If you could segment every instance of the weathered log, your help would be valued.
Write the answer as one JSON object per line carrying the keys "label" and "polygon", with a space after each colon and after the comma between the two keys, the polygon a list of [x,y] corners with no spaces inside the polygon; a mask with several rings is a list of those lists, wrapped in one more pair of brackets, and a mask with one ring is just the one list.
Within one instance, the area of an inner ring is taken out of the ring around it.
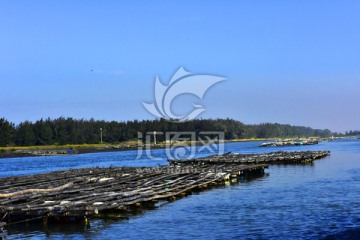
{"label": "weathered log", "polygon": [[58,187],[46,189],[28,189],[11,193],[0,194],[0,198],[7,198],[19,195],[24,195],[30,193],[45,193],[49,192],[60,191],[69,187],[73,185],[73,183],[71,182],[69,183],[68,183]]}

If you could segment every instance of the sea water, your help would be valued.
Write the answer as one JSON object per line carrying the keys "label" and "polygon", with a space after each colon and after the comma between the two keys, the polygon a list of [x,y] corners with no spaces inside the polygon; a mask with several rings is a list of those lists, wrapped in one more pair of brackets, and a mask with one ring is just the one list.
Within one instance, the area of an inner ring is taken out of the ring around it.
{"label": "sea water", "polygon": [[[235,142],[225,144],[225,152],[252,153],[280,151],[331,150],[331,156],[306,165],[271,165],[264,176],[256,179],[213,189],[197,194],[190,195],[174,202],[168,203],[154,210],[146,210],[125,220],[90,220],[90,226],[74,225],[59,225],[51,226],[37,225],[13,226],[5,231],[6,239],[134,239],[360,239],[360,139],[350,139],[325,142],[309,146],[271,147],[261,148],[258,142]],[[40,173],[73,168],[121,166],[155,166],[167,164],[165,150],[159,149],[150,152],[158,160],[149,160],[145,155],[136,160],[137,150],[50,157],[35,157],[0,159],[0,177]]]}

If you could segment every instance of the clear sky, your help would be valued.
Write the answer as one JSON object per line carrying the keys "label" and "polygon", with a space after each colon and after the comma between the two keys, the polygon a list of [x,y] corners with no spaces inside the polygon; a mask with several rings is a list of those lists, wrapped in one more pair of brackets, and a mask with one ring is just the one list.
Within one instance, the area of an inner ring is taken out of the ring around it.
{"label": "clear sky", "polygon": [[[207,109],[201,116],[205,118],[232,118],[248,123],[278,122],[341,131],[360,128],[360,1],[275,1],[117,1],[32,1],[0,0],[0,116],[16,123],[26,120],[34,121],[46,117],[56,118],[61,116],[78,118],[120,121],[138,119],[155,119],[142,105],[142,101],[152,102],[154,98],[154,82],[157,74],[165,84],[181,65],[191,73],[214,74],[227,78],[209,90],[201,102]],[[192,103],[179,98],[176,102],[180,110]]]}

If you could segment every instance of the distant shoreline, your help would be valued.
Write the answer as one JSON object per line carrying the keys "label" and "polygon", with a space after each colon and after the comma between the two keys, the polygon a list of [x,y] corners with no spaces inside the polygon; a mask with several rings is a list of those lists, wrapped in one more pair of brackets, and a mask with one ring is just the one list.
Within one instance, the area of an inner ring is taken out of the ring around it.
{"label": "distant shoreline", "polygon": [[[139,148],[144,148],[147,146],[140,146],[133,143],[111,144],[84,144],[80,145],[76,144],[63,145],[59,146],[50,145],[42,146],[26,146],[4,147],[0,147],[0,159],[9,158],[26,157],[49,156],[61,156],[83,154],[89,153],[106,152],[122,151],[131,150],[136,150]],[[237,140],[225,141],[225,143],[234,142],[242,142],[259,141],[274,140],[272,139],[235,139]],[[160,149],[166,147],[166,143],[160,143],[156,145],[151,145],[151,149]],[[199,142],[195,144],[200,144]]]}
{"label": "distant shoreline", "polygon": [[[144,145],[141,146],[133,141],[119,144],[73,144],[57,146],[53,145],[48,146],[27,146],[5,147],[0,147],[0,159],[10,158],[27,157],[50,156],[61,156],[83,154],[89,153],[121,151],[143,149],[147,147]],[[258,139],[242,139],[226,140],[225,143],[238,142],[268,141],[282,140],[280,138]],[[166,143],[160,143],[156,145],[150,145],[151,149],[157,149],[166,148]],[[201,145],[200,141],[199,143],[194,143],[197,145]]]}
{"label": "distant shoreline", "polygon": [[86,145],[82,146],[77,145],[75,146],[71,145],[67,146],[42,146],[20,147],[11,147],[5,150],[4,148],[0,149],[0,159],[9,158],[28,157],[51,156],[59,156],[74,155],[90,153],[120,151],[133,150],[137,149],[137,146],[127,146],[121,147],[123,146],[109,145],[100,145],[96,146],[92,145],[87,147]]}

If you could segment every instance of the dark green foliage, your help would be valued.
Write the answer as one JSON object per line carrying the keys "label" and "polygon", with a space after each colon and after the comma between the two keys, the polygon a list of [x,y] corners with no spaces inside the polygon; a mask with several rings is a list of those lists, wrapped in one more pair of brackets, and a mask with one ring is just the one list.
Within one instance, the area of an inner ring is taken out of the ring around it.
{"label": "dark green foliage", "polygon": [[323,130],[310,128],[311,127],[306,127],[292,126],[287,124],[269,123],[262,123],[264,124],[252,125],[247,125],[247,128],[249,136],[248,137],[266,138],[277,137],[308,137],[312,136],[325,137],[330,137],[333,133],[327,129]]}
{"label": "dark green foliage", "polygon": [[45,121],[44,122],[42,118],[39,122],[38,120],[34,125],[34,128],[36,140],[36,145],[40,145],[53,144],[53,122],[49,119],[48,119]]}
{"label": "dark green foliage", "polygon": [[[256,125],[246,125],[238,121],[231,119],[197,119],[190,121],[181,123],[173,121],[168,121],[164,119],[120,122],[113,121],[109,122],[104,121],[77,119],[60,117],[56,119],[39,120],[34,123],[27,121],[23,122],[16,126],[3,118],[0,121],[0,146],[16,145],[20,146],[41,145],[48,145],[57,144],[61,145],[68,144],[100,143],[100,128],[102,128],[103,138],[103,142],[110,143],[116,143],[128,140],[136,140],[140,131],[144,136],[155,131],[159,133],[172,132],[194,132],[198,135],[204,132],[219,131],[224,133],[225,139],[258,138],[283,137],[303,137],[314,136],[327,137],[333,134],[330,130],[321,130],[304,127],[293,126],[281,124],[274,124],[268,123]],[[165,140],[165,134],[158,134],[156,139],[160,142]]]}
{"label": "dark green foliage", "polygon": [[36,143],[36,138],[34,130],[35,125],[32,123],[28,121],[26,121],[24,122],[19,124],[16,129],[16,145],[21,146],[28,146],[35,145]]}
{"label": "dark green foliage", "polygon": [[3,118],[1,118],[0,121],[0,146],[5,146],[9,145],[14,144],[15,140],[14,137],[15,130],[15,126],[14,124],[9,122]]}
{"label": "dark green foliage", "polygon": [[307,137],[311,136],[328,137],[332,135],[332,132],[326,128],[325,130],[313,129],[309,127],[297,126],[292,126],[287,124],[269,123],[263,123],[265,124],[251,125],[247,125],[247,130],[248,132],[246,137],[267,138],[276,137]]}

